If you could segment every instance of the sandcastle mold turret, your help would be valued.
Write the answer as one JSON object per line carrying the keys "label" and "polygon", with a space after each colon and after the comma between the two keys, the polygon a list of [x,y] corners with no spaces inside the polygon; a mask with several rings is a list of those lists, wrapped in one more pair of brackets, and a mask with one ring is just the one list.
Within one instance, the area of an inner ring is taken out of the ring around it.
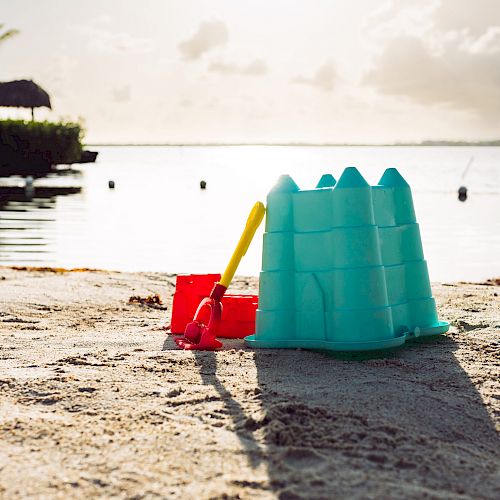
{"label": "sandcastle mold turret", "polygon": [[414,210],[410,187],[395,168],[386,170],[378,185],[370,186],[355,167],[348,167],[337,182],[330,174],[324,175],[313,190],[300,190],[291,177],[283,175],[268,195],[258,307],[256,318],[256,333],[244,339],[251,347],[327,349],[343,351],[380,349],[400,346],[408,339],[418,336],[439,334],[448,331],[448,323],[438,321]]}

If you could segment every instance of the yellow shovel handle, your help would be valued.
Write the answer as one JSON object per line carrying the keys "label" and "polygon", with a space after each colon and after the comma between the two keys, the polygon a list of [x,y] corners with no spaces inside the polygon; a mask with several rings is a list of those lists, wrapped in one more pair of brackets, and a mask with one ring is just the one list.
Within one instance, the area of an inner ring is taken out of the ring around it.
{"label": "yellow shovel handle", "polygon": [[256,202],[249,216],[244,230],[229,263],[228,264],[220,281],[220,284],[227,288],[228,288],[233,278],[241,259],[246,253],[256,231],[264,217],[265,213],[265,206],[260,202]]}

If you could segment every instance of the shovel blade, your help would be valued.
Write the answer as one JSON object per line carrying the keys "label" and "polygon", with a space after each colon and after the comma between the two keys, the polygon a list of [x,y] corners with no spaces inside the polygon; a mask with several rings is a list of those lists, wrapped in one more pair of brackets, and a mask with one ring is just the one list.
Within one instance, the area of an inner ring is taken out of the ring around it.
{"label": "shovel blade", "polygon": [[[201,302],[194,317],[193,321],[186,326],[183,338],[179,338],[175,340],[179,347],[186,350],[214,350],[222,347],[222,343],[216,339],[217,331],[221,319],[222,311],[222,307],[219,299],[208,297]],[[202,320],[206,317],[208,311],[210,314],[207,326]]]}
{"label": "shovel blade", "polygon": [[196,320],[186,325],[184,336],[186,339],[193,343],[198,343],[201,337],[203,329],[206,328],[204,324]]}
{"label": "shovel blade", "polygon": [[195,343],[189,341],[186,337],[177,339],[175,341],[179,347],[185,350],[204,350],[211,351],[220,348],[223,344],[219,341],[212,335],[209,333],[203,334],[202,332],[199,342]]}

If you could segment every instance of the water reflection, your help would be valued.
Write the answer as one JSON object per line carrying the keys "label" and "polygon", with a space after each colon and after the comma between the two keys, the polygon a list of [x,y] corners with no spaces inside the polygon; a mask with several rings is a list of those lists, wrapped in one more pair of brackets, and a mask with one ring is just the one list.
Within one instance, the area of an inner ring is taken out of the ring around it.
{"label": "water reflection", "polygon": [[82,192],[82,186],[54,185],[54,181],[59,175],[54,174],[44,179],[38,179],[33,183],[20,178],[0,178],[0,263],[30,264],[54,262],[55,258],[56,243],[55,238],[55,231],[56,217],[51,213],[56,207],[58,197]]}
{"label": "water reflection", "polygon": [[[400,148],[202,147],[99,147],[99,163],[80,166],[81,176],[70,170],[54,176],[34,180],[36,191],[31,199],[21,192],[4,194],[0,214],[0,261],[7,265],[28,265],[27,260],[60,267],[86,267],[117,270],[201,273],[220,272],[226,265],[232,249],[239,238],[250,207],[258,200],[263,201],[280,174],[289,173],[304,190],[313,186],[326,171],[339,178],[345,166],[356,165],[370,184],[375,184],[386,167],[396,166],[411,185],[431,279],[436,281],[481,280],[500,274],[500,168],[500,148]],[[237,271],[240,275],[258,274],[261,264],[263,224]],[[457,190],[465,163],[472,155],[476,158],[474,171],[467,181],[467,203],[457,201]],[[66,189],[56,192],[37,188],[60,186]],[[200,189],[200,179],[206,180],[206,189]],[[24,186],[25,179],[18,177],[19,186]],[[114,189],[109,188],[109,180],[115,181]],[[5,185],[6,179],[0,179],[0,186]]]}

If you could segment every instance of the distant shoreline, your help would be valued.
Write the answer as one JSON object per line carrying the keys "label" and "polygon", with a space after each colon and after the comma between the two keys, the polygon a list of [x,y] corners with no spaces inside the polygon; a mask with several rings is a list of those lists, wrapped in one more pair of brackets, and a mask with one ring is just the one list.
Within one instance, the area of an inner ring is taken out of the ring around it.
{"label": "distant shoreline", "polygon": [[495,140],[491,141],[470,142],[458,141],[424,141],[417,143],[398,143],[376,144],[324,143],[89,143],[84,146],[86,147],[117,146],[124,147],[204,147],[224,147],[249,146],[283,147],[285,146],[292,147],[500,147],[500,140]]}

